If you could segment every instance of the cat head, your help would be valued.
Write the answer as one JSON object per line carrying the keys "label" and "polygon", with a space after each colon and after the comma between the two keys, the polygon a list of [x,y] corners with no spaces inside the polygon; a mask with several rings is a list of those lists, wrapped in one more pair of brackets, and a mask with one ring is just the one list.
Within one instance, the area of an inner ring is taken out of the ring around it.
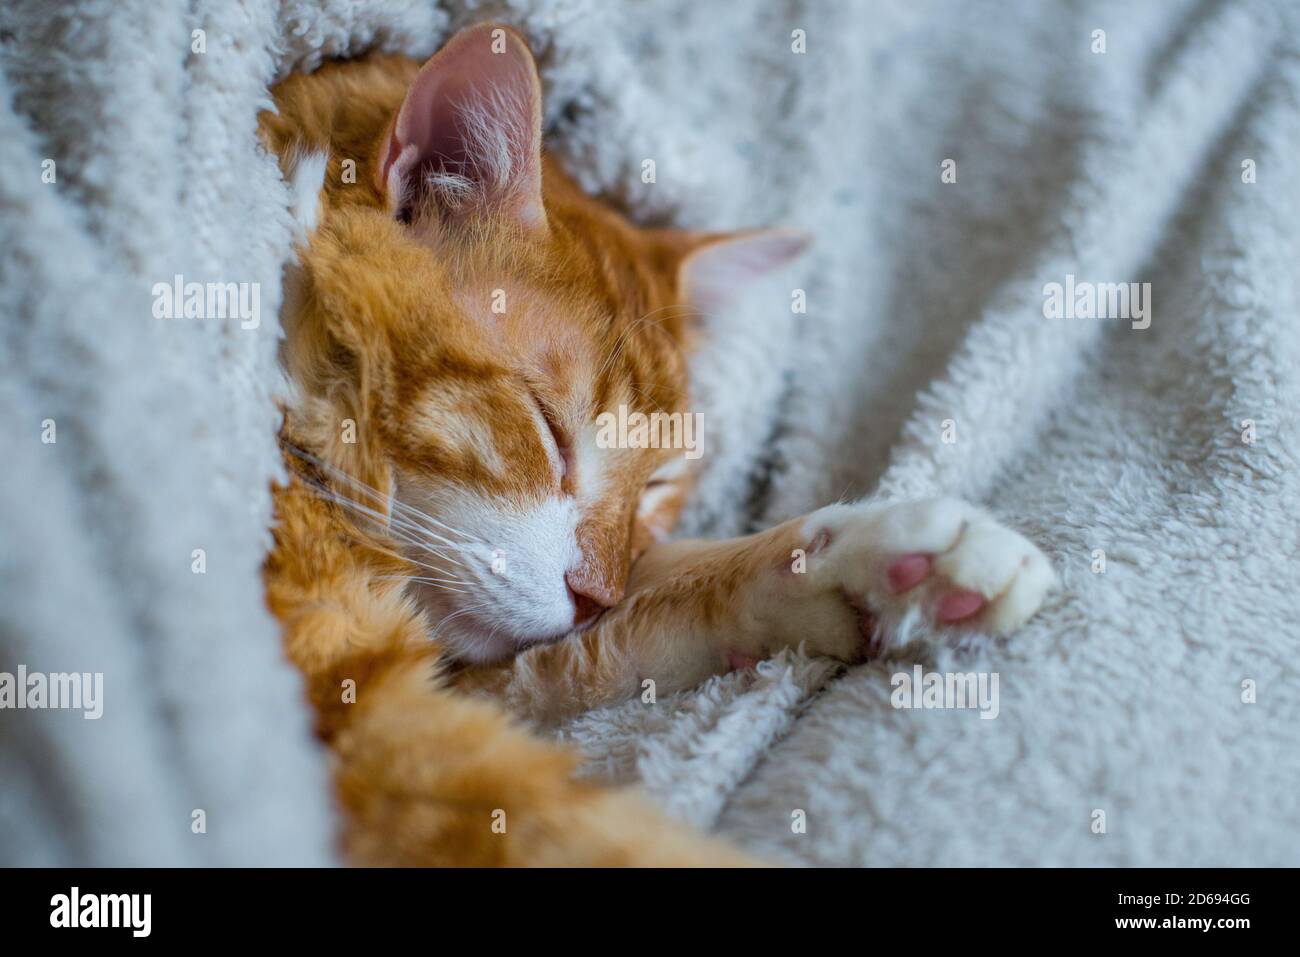
{"label": "cat head", "polygon": [[[654,412],[676,419],[678,444],[687,444],[687,358],[702,315],[755,277],[796,255],[806,242],[801,234],[776,230],[728,235],[639,228],[582,192],[542,153],[541,86],[531,53],[520,34],[490,23],[458,34],[419,69],[399,57],[326,67],[318,75],[292,78],[276,91],[278,115],[263,118],[269,141],[293,165],[292,152],[325,153],[324,160],[298,158],[306,235],[285,303],[285,358],[296,392],[285,428],[330,470],[335,493],[352,497],[354,510],[384,525],[419,571],[410,587],[451,651],[472,661],[500,658],[536,641],[553,640],[588,622],[623,596],[631,560],[671,526],[685,492],[692,451],[619,433]],[[672,418],[658,418],[661,437],[674,435]]]}

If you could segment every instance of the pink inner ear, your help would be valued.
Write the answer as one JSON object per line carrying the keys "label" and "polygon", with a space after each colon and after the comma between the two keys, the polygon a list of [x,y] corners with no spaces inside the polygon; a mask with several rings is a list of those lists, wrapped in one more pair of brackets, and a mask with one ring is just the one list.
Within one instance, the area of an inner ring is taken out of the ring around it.
{"label": "pink inner ear", "polygon": [[431,186],[452,209],[473,198],[529,221],[540,215],[540,89],[530,52],[518,36],[507,31],[503,39],[491,35],[501,28],[488,24],[461,32],[420,69],[396,117],[379,174],[395,209],[412,204],[421,191]]}
{"label": "pink inner ear", "polygon": [[769,272],[798,257],[812,240],[808,234],[795,229],[770,229],[739,235],[706,245],[689,255],[683,265],[682,281],[687,297],[703,308],[718,308],[724,306],[746,287]]}

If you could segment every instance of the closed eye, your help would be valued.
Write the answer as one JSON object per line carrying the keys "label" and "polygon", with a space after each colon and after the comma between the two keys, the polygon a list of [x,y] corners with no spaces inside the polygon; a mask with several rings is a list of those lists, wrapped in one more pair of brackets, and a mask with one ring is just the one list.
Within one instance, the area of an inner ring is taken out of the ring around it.
{"label": "closed eye", "polygon": [[544,421],[553,444],[559,480],[563,482],[570,472],[572,464],[572,450],[570,441],[557,421],[543,402],[534,393],[533,398],[536,407]]}
{"label": "closed eye", "polygon": [[673,484],[682,478],[685,471],[684,466],[684,459],[674,458],[665,462],[651,474],[645,483],[644,488],[647,491],[662,488]]}

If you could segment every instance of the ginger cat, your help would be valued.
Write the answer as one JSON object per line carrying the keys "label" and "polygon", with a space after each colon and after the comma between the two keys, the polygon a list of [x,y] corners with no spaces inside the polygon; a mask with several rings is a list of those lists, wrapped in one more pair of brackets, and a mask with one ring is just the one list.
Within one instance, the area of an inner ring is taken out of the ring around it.
{"label": "ginger cat", "polygon": [[376,57],[290,78],[273,91],[279,112],[262,116],[262,134],[295,184],[305,233],[287,282],[283,359],[295,390],[286,407],[282,443],[292,479],[276,491],[275,545],[264,568],[269,604],[283,625],[286,652],[305,677],[320,734],[332,750],[346,859],[359,864],[744,864],[742,854],[666,819],[626,794],[573,779],[576,757],[524,729],[637,695],[646,677],[665,695],[802,641],[810,651],[852,663],[883,648],[905,617],[1005,634],[1032,615],[1055,580],[1049,563],[1032,544],[972,507],[952,500],[831,506],[761,533],[729,541],[665,541],[690,487],[689,462],[679,448],[610,448],[597,441],[597,416],[624,406],[645,412],[688,412],[687,362],[702,310],[801,251],[804,237],[781,230],[722,235],[639,228],[578,190],[541,149],[541,88],[529,47],[514,30],[489,23],[461,32],[423,66],[402,57]]}

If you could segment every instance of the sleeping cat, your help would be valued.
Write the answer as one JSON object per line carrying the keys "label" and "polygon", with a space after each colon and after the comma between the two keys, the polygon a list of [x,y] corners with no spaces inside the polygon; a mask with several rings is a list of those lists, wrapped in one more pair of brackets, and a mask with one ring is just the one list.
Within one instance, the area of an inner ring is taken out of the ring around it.
{"label": "sleeping cat", "polygon": [[727,541],[667,541],[690,487],[692,461],[677,450],[598,441],[598,416],[621,408],[644,413],[689,413],[687,363],[707,311],[800,252],[805,238],[782,230],[718,234],[640,228],[581,192],[541,150],[541,88],[528,45],[512,29],[489,24],[462,31],[423,66],[395,56],[331,65],[281,83],[261,131],[293,183],[304,234],[286,285],[284,363],[293,386],[281,438],[292,480],[276,490],[275,544],[265,568],[269,604],[283,624],[287,653],[305,676],[320,735],[332,748],[347,859],[364,864],[667,864],[744,862],[737,852],[666,820],[628,794],[574,780],[575,757],[523,729],[638,695],[647,678],[665,695],[802,642],[810,652],[854,663],[883,650],[905,619],[1002,634],[1032,616],[1055,579],[1049,563],[1033,545],[974,507],[952,500],[830,506],[758,534]]}

